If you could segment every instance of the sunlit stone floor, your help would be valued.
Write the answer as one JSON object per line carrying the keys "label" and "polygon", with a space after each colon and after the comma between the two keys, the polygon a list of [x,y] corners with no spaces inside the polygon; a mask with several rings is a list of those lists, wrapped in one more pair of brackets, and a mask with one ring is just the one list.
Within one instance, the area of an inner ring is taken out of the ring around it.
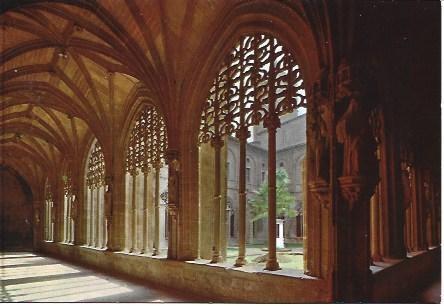
{"label": "sunlit stone floor", "polygon": [[0,257],[0,302],[158,302],[205,302],[203,298],[190,295],[173,289],[155,288],[120,279],[85,268],[66,263],[61,261],[27,252],[1,252]]}

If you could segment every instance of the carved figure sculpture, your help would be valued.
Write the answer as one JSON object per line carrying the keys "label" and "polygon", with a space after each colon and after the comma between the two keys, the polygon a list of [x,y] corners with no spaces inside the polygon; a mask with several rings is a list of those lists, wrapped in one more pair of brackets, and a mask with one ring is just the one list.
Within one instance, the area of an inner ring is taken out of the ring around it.
{"label": "carved figure sculpture", "polygon": [[343,171],[343,176],[351,176],[370,175],[372,170],[377,168],[372,169],[372,166],[375,166],[376,158],[374,155],[376,144],[371,134],[367,117],[356,97],[352,96],[350,99],[347,109],[339,121],[336,127],[336,131],[338,142],[344,144]]}

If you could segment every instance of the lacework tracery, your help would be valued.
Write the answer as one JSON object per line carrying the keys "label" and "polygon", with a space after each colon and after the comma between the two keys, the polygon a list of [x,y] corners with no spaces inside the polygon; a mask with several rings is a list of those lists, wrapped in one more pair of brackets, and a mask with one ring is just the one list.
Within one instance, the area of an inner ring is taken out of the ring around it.
{"label": "lacework tracery", "polygon": [[100,146],[99,142],[96,142],[93,148],[88,162],[88,166],[86,182],[87,186],[91,189],[97,188],[105,184],[105,166],[104,157],[101,146]]}
{"label": "lacework tracery", "polygon": [[212,138],[232,134],[243,128],[256,125],[263,121],[269,113],[279,116],[290,112],[299,107],[306,107],[306,102],[301,71],[292,54],[274,38],[266,34],[258,34],[242,37],[236,47],[225,57],[218,74],[214,81],[206,102],[203,107],[199,138],[199,143],[209,142]]}
{"label": "lacework tracery", "polygon": [[137,168],[147,172],[157,167],[161,167],[164,162],[164,158],[167,146],[167,139],[165,123],[161,115],[154,106],[148,105],[144,107],[136,121],[134,127],[131,132],[127,150],[126,167],[126,171],[133,175],[137,173]]}

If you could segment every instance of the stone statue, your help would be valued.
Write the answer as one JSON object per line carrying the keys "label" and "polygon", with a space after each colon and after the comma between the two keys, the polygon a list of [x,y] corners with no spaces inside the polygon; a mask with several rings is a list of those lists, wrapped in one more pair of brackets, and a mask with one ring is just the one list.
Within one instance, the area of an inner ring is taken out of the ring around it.
{"label": "stone statue", "polygon": [[336,131],[338,142],[344,144],[343,167],[343,176],[362,176],[371,175],[376,169],[376,158],[375,154],[376,144],[374,139],[371,134],[370,128],[367,115],[362,108],[361,102],[354,96],[351,96],[347,109],[337,124]]}
{"label": "stone statue", "polygon": [[310,110],[312,113],[310,117],[309,126],[312,133],[311,138],[313,139],[310,143],[314,157],[315,169],[315,180],[324,180],[326,183],[329,179],[328,175],[329,171],[329,156],[328,147],[329,141],[328,136],[328,123],[330,119],[330,112],[326,100],[322,95],[319,83],[315,83],[313,87],[313,102],[314,106]]}

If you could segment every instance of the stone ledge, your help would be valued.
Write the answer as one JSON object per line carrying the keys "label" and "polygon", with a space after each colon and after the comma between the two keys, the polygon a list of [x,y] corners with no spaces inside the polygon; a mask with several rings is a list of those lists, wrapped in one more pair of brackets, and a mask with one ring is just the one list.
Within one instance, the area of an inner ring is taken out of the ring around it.
{"label": "stone ledge", "polygon": [[406,259],[397,260],[387,263],[385,267],[372,267],[372,290],[370,293],[371,301],[380,303],[385,302],[393,303],[398,301],[395,299],[414,293],[415,289],[419,288],[429,280],[434,273],[440,273],[440,269],[435,268],[440,267],[441,259],[441,247],[435,247],[428,250],[419,252],[411,253]]}
{"label": "stone ledge", "polygon": [[109,252],[102,250],[92,249],[88,247],[59,244],[51,244],[42,242],[39,251],[56,257],[117,275],[129,277],[145,282],[162,286],[190,292],[202,296],[208,296],[208,301],[227,302],[280,303],[290,303],[329,302],[330,298],[328,281],[304,275],[301,271],[289,272],[285,270],[275,271],[265,271],[261,269],[249,269],[245,267],[240,268],[210,264],[206,261],[176,261],[161,257],[138,256],[137,254],[130,255],[122,252]]}

